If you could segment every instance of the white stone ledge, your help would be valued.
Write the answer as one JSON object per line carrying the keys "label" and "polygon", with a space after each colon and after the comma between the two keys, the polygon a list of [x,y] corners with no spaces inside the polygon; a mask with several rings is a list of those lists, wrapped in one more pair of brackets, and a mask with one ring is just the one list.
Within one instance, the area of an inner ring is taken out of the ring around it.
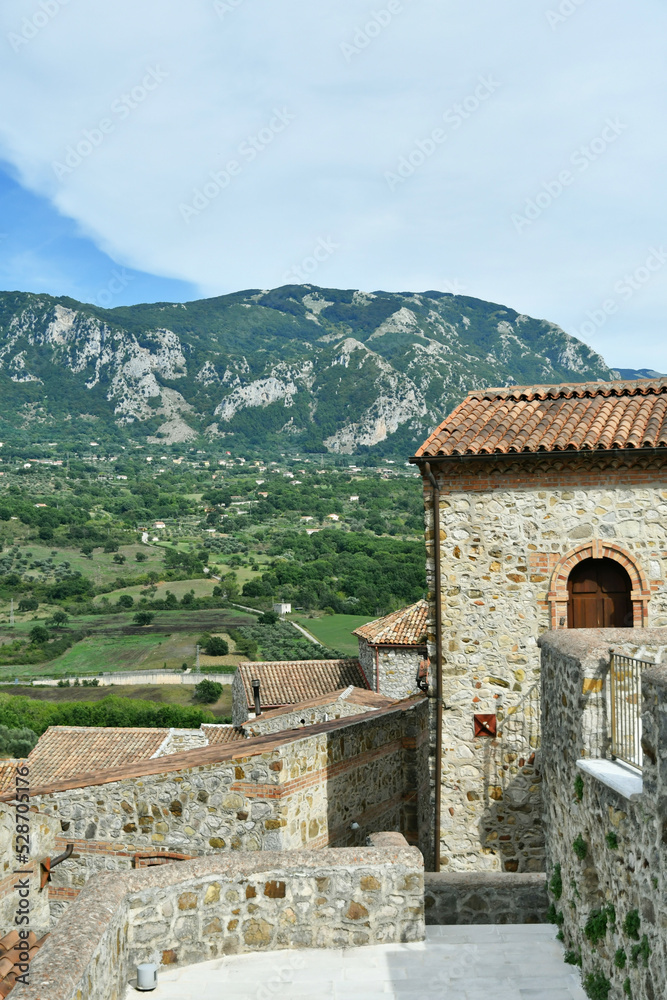
{"label": "white stone ledge", "polygon": [[592,776],[627,799],[633,801],[639,799],[643,790],[643,780],[641,772],[617,761],[605,759],[586,759],[577,759],[576,765],[579,769]]}

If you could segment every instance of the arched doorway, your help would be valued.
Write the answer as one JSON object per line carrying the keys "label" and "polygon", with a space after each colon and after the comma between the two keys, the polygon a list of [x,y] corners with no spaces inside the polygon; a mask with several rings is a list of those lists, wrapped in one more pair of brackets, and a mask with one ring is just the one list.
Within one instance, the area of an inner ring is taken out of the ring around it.
{"label": "arched doorway", "polygon": [[574,567],[568,579],[568,628],[592,628],[633,627],[632,591],[632,584],[629,574],[618,562],[607,558],[598,559],[590,558],[584,560]]}

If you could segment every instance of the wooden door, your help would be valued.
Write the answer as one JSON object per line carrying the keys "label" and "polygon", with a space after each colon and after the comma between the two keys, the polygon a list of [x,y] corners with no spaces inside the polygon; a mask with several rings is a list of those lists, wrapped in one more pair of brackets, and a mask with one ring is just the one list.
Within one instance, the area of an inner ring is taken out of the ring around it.
{"label": "wooden door", "polygon": [[631,581],[629,576],[622,566],[610,559],[588,559],[579,564],[572,572],[568,581],[568,628],[593,628],[632,627]]}

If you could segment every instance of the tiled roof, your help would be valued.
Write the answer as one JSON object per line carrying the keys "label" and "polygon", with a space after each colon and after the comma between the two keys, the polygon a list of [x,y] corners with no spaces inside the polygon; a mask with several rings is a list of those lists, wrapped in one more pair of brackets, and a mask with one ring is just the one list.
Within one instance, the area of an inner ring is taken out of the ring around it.
{"label": "tiled roof", "polygon": [[161,745],[169,735],[170,729],[140,728],[105,728],[54,726],[47,729],[29,755],[31,786],[42,786],[83,773],[120,766],[137,760],[148,759],[156,755]]}
{"label": "tiled roof", "polygon": [[[277,733],[248,739],[241,742],[213,745],[163,757],[135,761],[121,766],[77,774],[53,782],[49,785],[36,787],[31,781],[31,796],[35,797],[39,795],[77,788],[93,787],[117,782],[129,778],[134,779],[150,775],[174,773],[212,764],[258,756],[280,749],[285,745],[307,737],[334,732],[351,724],[363,723],[368,714],[362,713],[352,719],[348,717],[314,724],[305,733],[301,730],[281,731]],[[397,711],[410,711],[425,700],[408,698],[377,710],[381,714]],[[14,793],[10,790],[0,794],[0,802],[11,802]]]}
{"label": "tiled roof", "polygon": [[29,962],[33,959],[36,953],[49,935],[46,934],[38,940],[34,933],[30,931],[25,942],[20,941],[19,934],[16,930],[12,930],[0,940],[0,998],[5,998],[10,994],[15,984],[16,976],[22,973],[16,969],[20,962],[18,947],[21,943],[21,951],[24,952],[26,942],[29,948],[30,957]]}
{"label": "tiled roof", "polygon": [[376,709],[386,708],[396,703],[396,699],[392,699],[370,690],[356,687],[348,687],[294,704],[288,704],[266,712],[262,712],[261,720],[269,720],[294,711],[333,705],[339,700],[343,700],[355,705],[366,707],[371,710]]}
{"label": "tiled roof", "polygon": [[19,763],[19,760],[14,758],[4,758],[0,760],[0,794],[4,791],[8,789],[14,780],[15,769],[17,764]]}
{"label": "tiled roof", "polygon": [[255,707],[251,681],[259,678],[261,705],[270,708],[296,704],[351,686],[369,688],[358,660],[335,660],[287,661],[248,663],[241,663],[237,669],[244,688],[249,709]]}
{"label": "tiled roof", "polygon": [[491,389],[472,391],[417,451],[415,458],[426,458],[471,455],[652,448],[667,447],[667,378],[628,381],[572,383]]}
{"label": "tiled roof", "polygon": [[201,723],[201,729],[206,737],[208,745],[213,745],[237,742],[244,739],[242,732],[230,724],[207,724]]}
{"label": "tiled roof", "polygon": [[354,630],[353,634],[373,645],[423,646],[426,642],[427,628],[428,604],[424,599],[415,604],[368,623]]}

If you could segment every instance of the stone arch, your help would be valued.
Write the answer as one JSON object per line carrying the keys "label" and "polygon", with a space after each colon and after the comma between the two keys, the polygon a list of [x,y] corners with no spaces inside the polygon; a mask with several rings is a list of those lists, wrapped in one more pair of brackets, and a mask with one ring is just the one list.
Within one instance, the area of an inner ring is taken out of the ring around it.
{"label": "stone arch", "polygon": [[587,559],[610,559],[622,565],[630,577],[632,585],[631,597],[634,627],[646,627],[648,623],[648,603],[651,593],[647,577],[641,567],[632,554],[617,544],[596,539],[578,546],[560,559],[553,570],[550,590],[547,596],[551,611],[551,627],[555,629],[567,627],[568,603],[568,577],[575,566]]}

